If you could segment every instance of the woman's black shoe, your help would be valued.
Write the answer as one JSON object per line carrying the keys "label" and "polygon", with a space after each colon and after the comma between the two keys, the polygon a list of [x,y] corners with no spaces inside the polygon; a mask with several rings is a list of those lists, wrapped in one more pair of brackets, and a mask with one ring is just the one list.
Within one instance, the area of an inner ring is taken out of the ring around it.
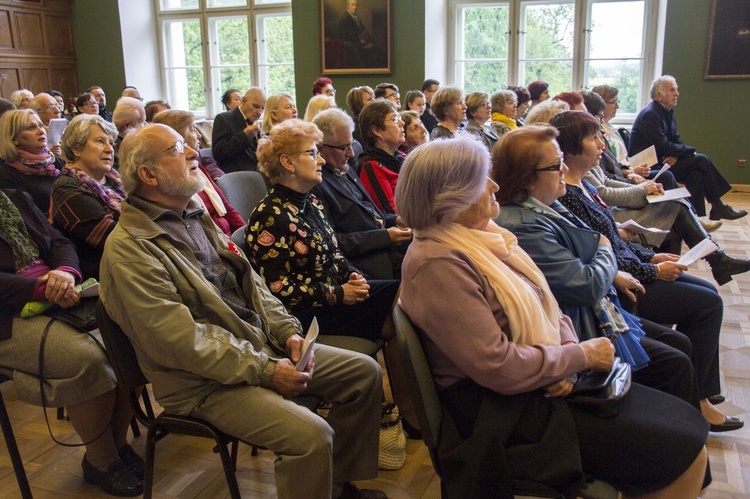
{"label": "woman's black shoe", "polygon": [[401,420],[403,429],[405,433],[407,438],[415,440],[422,440],[422,435],[420,431],[409,423],[406,419],[402,417]]}
{"label": "woman's black shoe", "polygon": [[115,496],[124,496],[129,497],[141,495],[143,492],[143,483],[136,475],[133,469],[128,465],[119,459],[111,464],[106,472],[100,470],[91,464],[84,454],[82,464],[84,479],[87,483],[97,486],[108,494]]}
{"label": "woman's black shoe", "polygon": [[134,450],[129,444],[124,444],[118,451],[119,456],[123,462],[129,466],[136,474],[139,479],[143,480],[145,469],[145,462]]}
{"label": "woman's black shoe", "polygon": [[726,400],[724,395],[721,394],[717,394],[709,397],[707,397],[707,401],[711,404],[713,405],[717,405],[722,403]]}
{"label": "woman's black shoe", "polygon": [[744,424],[743,420],[730,416],[726,416],[725,422],[722,424],[710,424],[710,432],[723,432],[736,430],[742,428]]}

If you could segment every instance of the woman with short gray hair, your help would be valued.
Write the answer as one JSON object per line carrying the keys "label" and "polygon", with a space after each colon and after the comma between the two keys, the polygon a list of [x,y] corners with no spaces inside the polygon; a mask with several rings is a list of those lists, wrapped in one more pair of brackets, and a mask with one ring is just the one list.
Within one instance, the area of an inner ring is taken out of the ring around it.
{"label": "woman with short gray hair", "polygon": [[491,95],[492,121],[491,125],[499,137],[512,130],[518,128],[515,118],[517,107],[517,103],[518,99],[516,93],[510,90],[500,90]]}
{"label": "woman with short gray hair", "polygon": [[490,111],[491,107],[488,94],[484,92],[473,92],[466,97],[466,107],[467,123],[464,129],[467,133],[471,133],[480,139],[491,152],[493,147],[499,138],[497,134],[491,127],[487,126],[487,123],[490,119],[491,115]]}
{"label": "woman with short gray hair", "polygon": [[121,203],[125,195],[119,173],[113,168],[114,148],[117,132],[113,125],[97,115],[80,114],[73,118],[66,128],[61,140],[63,151],[67,161],[59,177],[52,186],[51,194],[50,215],[56,227],[76,245],[84,277],[99,278],[99,266],[105,241],[116,225],[121,211]]}

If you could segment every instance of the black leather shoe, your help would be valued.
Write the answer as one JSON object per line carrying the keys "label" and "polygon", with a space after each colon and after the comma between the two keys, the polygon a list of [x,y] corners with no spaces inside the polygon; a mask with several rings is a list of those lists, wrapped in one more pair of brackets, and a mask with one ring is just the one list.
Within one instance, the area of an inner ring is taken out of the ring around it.
{"label": "black leather shoe", "polygon": [[707,397],[707,401],[711,404],[713,405],[717,405],[722,403],[726,400],[724,395],[721,394],[717,394],[709,397]]}
{"label": "black leather shoe", "polygon": [[341,493],[338,497],[338,499],[387,499],[387,495],[382,491],[371,489],[360,489],[350,482],[345,482]]}
{"label": "black leather shoe", "polygon": [[134,450],[129,444],[126,444],[117,451],[122,461],[132,469],[140,480],[143,480],[145,471],[145,462]]}
{"label": "black leather shoe", "polygon": [[111,464],[106,472],[100,470],[91,464],[84,455],[82,464],[84,479],[87,483],[97,486],[109,495],[129,497],[143,495],[143,483],[129,466],[121,460],[117,460]]}
{"label": "black leather shoe", "polygon": [[736,430],[742,428],[744,424],[743,420],[730,416],[726,416],[725,423],[716,425],[714,424],[710,424],[710,432],[724,432]]}
{"label": "black leather shoe", "polygon": [[737,210],[726,204],[721,205],[717,204],[712,206],[709,216],[710,220],[721,220],[719,219],[735,220],[746,216],[748,212],[745,210]]}
{"label": "black leather shoe", "polygon": [[711,268],[713,276],[719,285],[723,285],[731,281],[733,275],[750,271],[750,260],[743,260],[734,258],[726,254],[721,249],[705,257]]}

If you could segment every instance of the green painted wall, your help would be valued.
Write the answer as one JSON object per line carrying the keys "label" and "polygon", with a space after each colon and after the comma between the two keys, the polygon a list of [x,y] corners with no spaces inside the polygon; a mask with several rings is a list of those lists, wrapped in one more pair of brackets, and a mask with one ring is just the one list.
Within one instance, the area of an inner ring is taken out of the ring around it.
{"label": "green painted wall", "polygon": [[[358,75],[342,75],[330,76],[337,91],[336,99],[339,106],[346,109],[346,94],[351,88],[361,85],[368,85],[372,87],[382,82],[391,82],[399,86],[402,102],[407,91],[411,89],[418,89],[425,78],[424,52],[425,48],[425,3],[431,0],[391,0],[392,50],[392,74]],[[312,84],[321,74],[320,9],[320,0],[292,0],[292,9],[294,36],[296,92],[296,100],[301,117],[310,97]]]}
{"label": "green painted wall", "polygon": [[664,53],[664,73],[673,75],[677,79],[681,95],[675,110],[680,133],[684,142],[696,147],[698,151],[707,154],[731,184],[750,184],[750,167],[741,170],[736,167],[738,159],[750,159],[750,80],[704,80],[705,64],[712,0],[671,0],[668,6]]}
{"label": "green painted wall", "polygon": [[[125,85],[125,76],[118,4],[118,0],[72,0],[72,33],[77,62],[77,77],[80,92],[93,85],[98,85],[103,88],[107,97],[107,108],[112,111],[116,101]],[[154,32],[154,49],[156,49],[156,36]]]}

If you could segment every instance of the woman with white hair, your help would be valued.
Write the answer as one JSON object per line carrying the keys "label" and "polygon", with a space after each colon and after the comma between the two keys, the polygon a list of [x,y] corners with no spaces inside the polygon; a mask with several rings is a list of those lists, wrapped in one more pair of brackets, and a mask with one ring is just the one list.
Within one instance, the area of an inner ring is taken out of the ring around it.
{"label": "woman with white hair", "polygon": [[707,460],[705,441],[708,427],[698,411],[682,400],[635,383],[619,403],[617,415],[609,420],[570,405],[562,398],[571,392],[577,373],[585,369],[608,371],[613,362],[614,347],[606,337],[579,342],[569,318],[562,314],[542,272],[519,246],[514,235],[492,222],[500,210],[494,196],[499,187],[489,177],[489,153],[483,145],[471,138],[460,137],[452,141],[436,141],[416,149],[405,161],[396,194],[400,214],[416,233],[403,264],[400,305],[423,334],[425,351],[448,422],[442,436],[440,454],[446,458],[469,459],[478,470],[444,468],[444,484],[460,488],[451,492],[469,497],[497,496],[497,489],[511,486],[511,480],[539,483],[566,493],[581,485],[584,473],[612,484],[626,496],[673,497],[697,497],[703,483]]}
{"label": "woman with white hair", "polygon": [[125,193],[119,174],[113,167],[114,159],[114,145],[117,135],[116,127],[97,115],[80,114],[73,118],[65,130],[61,142],[67,162],[60,175],[53,185],[51,193],[50,215],[56,227],[76,245],[84,277],[99,278],[99,265],[106,239],[115,227],[119,218]]}

